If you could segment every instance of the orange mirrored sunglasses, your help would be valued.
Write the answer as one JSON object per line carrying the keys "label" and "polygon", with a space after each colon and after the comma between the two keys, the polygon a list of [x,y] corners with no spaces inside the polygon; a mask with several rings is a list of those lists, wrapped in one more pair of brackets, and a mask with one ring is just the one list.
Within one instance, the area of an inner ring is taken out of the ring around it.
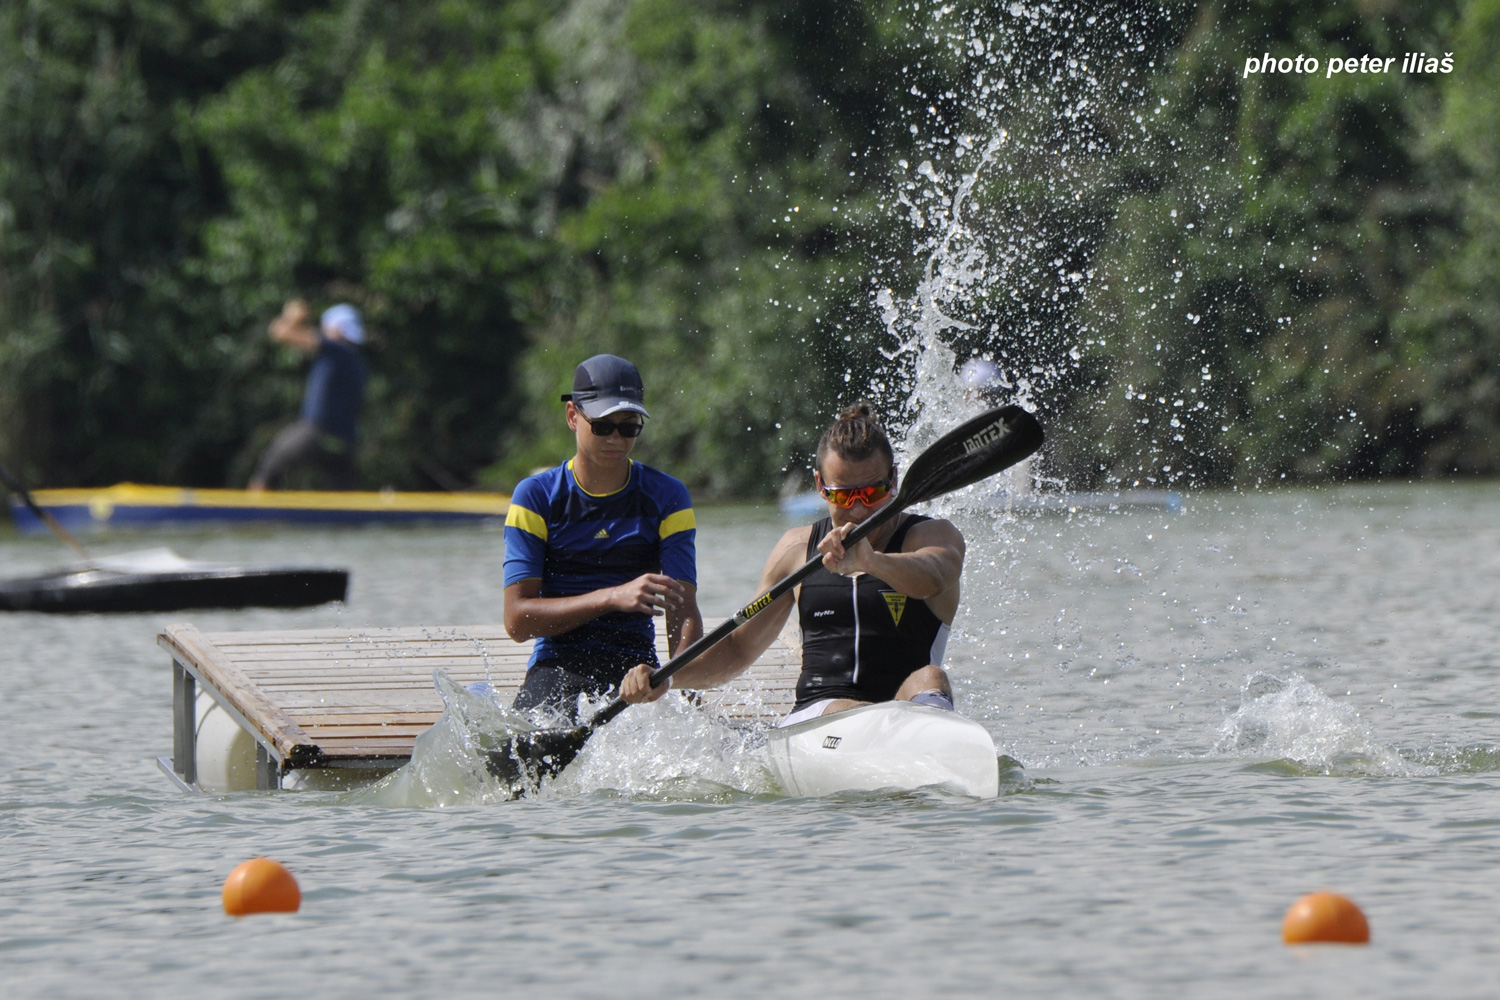
{"label": "orange mirrored sunglasses", "polygon": [[892,481],[889,477],[885,482],[859,487],[820,487],[820,493],[829,502],[844,508],[851,508],[856,501],[872,507],[886,499],[892,487]]}

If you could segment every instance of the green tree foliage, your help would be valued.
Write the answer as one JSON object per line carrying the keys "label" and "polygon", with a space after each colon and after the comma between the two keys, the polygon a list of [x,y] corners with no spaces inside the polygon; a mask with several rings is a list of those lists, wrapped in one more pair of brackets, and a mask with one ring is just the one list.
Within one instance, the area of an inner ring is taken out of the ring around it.
{"label": "green tree foliage", "polygon": [[[1444,403],[1436,377],[1450,362],[1452,342],[1432,325],[1444,308],[1468,315],[1466,296],[1438,290],[1457,214],[1430,126],[1443,94],[1478,94],[1493,57],[1473,50],[1451,75],[1403,75],[1398,68],[1407,51],[1443,54],[1455,13],[1450,5],[1303,4],[1263,0],[1246,5],[1203,4],[1145,103],[1162,107],[1149,137],[1121,167],[1122,198],[1106,245],[1095,263],[1097,287],[1080,319],[1099,343],[1089,361],[1096,390],[1077,398],[1069,421],[1086,430],[1067,451],[1075,479],[1102,470],[1133,482],[1220,482],[1444,471],[1465,428]],[[1245,73],[1245,59],[1264,56],[1320,58],[1319,73]],[[1328,59],[1369,54],[1396,59],[1391,72],[1327,74]],[[1413,285],[1427,289],[1426,327],[1409,313]],[[1489,457],[1466,467],[1496,466],[1494,447],[1483,446]]]}
{"label": "green tree foliage", "polygon": [[[373,372],[363,424],[362,468],[367,481],[411,487],[473,469],[490,457],[505,415],[512,362],[525,343],[524,329],[539,310],[539,283],[557,250],[536,232],[555,210],[556,180],[528,164],[530,139],[516,128],[537,91],[556,84],[539,31],[542,4],[339,4],[315,9],[298,19],[285,56],[239,75],[230,86],[192,107],[186,125],[202,153],[221,173],[227,202],[203,230],[201,248],[187,265],[205,285],[219,290],[218,320],[244,343],[258,345],[266,320],[288,296],[300,293],[319,305],[345,299],[361,307],[372,330]],[[253,433],[242,427],[234,478],[241,478],[279,419],[296,410],[298,360],[283,357],[284,376],[230,395],[222,404],[242,412],[247,397]]]}
{"label": "green tree foliage", "polygon": [[837,275],[854,268],[850,226],[835,208],[855,186],[847,176],[852,132],[864,116],[843,119],[838,106],[809,86],[808,73],[791,59],[802,10],[752,10],[701,4],[696,17],[683,17],[675,2],[595,3],[557,25],[552,38],[562,78],[584,81],[578,88],[556,92],[539,112],[538,131],[553,128],[550,169],[578,191],[558,209],[553,235],[561,252],[546,284],[546,313],[538,316],[523,366],[522,421],[506,436],[499,471],[503,482],[569,452],[557,394],[570,386],[573,366],[590,354],[606,351],[630,357],[643,368],[653,417],[640,454],[715,492],[762,491],[809,428],[826,418],[828,350],[824,321],[840,309]]}
{"label": "green tree foliage", "polygon": [[[366,482],[410,487],[477,477],[501,485],[565,452],[557,399],[578,359],[606,349],[633,356],[647,372],[656,417],[641,454],[714,491],[764,490],[861,380],[848,346],[867,306],[856,280],[869,251],[851,221],[864,191],[884,178],[882,93],[901,51],[877,44],[883,15],[820,2],[684,5],[656,0],[375,5],[350,2],[217,4],[193,15],[135,4],[53,3],[12,8],[6,38],[21,66],[6,85],[14,132],[74,119],[97,153],[77,181],[114,194],[85,200],[61,189],[35,197],[55,152],[5,159],[6,390],[5,442],[49,482],[101,482],[124,477],[205,483],[240,482],[277,425],[296,411],[302,363],[267,346],[262,330],[283,299],[300,293],[319,306],[346,299],[363,308],[374,334],[361,463]],[[74,248],[48,250],[62,235],[47,216],[14,218],[17,205],[75,212]],[[217,72],[183,73],[180,60],[135,58],[147,46],[188,48]],[[97,271],[129,289],[86,312]],[[101,120],[88,95],[101,88],[124,108]],[[99,232],[119,233],[122,259],[100,260]],[[41,65],[70,82],[34,99]],[[59,290],[56,257],[73,254],[75,286]],[[142,162],[102,153],[128,144]],[[52,36],[97,39],[68,49]],[[147,11],[174,30],[149,30]]]}
{"label": "green tree foliage", "polygon": [[[1368,0],[1001,5],[819,0],[533,0],[370,3],[366,0],[22,0],[0,7],[0,455],[49,485],[141,480],[242,484],[259,451],[299,404],[304,362],[268,344],[264,326],[289,296],[359,305],[373,334],[360,470],[367,486],[501,485],[568,453],[558,399],[579,359],[604,350],[632,357],[644,369],[653,421],[638,454],[713,494],[763,493],[805,460],[818,429],[841,406],[871,392],[906,421],[919,307],[942,310],[955,357],[991,356],[1045,412],[1054,431],[1052,461],[1071,481],[1216,482],[1500,469],[1495,176],[1500,170],[1496,0],[1400,5]],[[1244,75],[1246,56],[1401,55],[1454,52],[1452,74]],[[955,193],[972,181],[963,232],[945,226]],[[929,280],[936,254],[965,276],[941,290]]]}
{"label": "green tree foliage", "polygon": [[207,470],[192,467],[180,434],[207,395],[202,386],[233,360],[224,343],[197,326],[204,293],[182,270],[214,203],[212,176],[196,166],[181,136],[179,111],[195,95],[216,90],[254,60],[272,58],[283,42],[278,18],[249,5],[185,5],[163,2],[50,3],[37,1],[0,5],[0,452],[20,459],[44,481],[85,482],[169,472],[201,479]]}
{"label": "green tree foliage", "polygon": [[1422,258],[1427,265],[1416,280],[1395,325],[1405,366],[1422,374],[1423,390],[1413,421],[1425,432],[1426,446],[1412,461],[1423,471],[1495,472],[1500,465],[1500,301],[1500,191],[1500,60],[1500,2],[1466,3],[1444,49],[1452,48],[1456,72],[1439,83],[1436,99],[1424,109],[1419,150],[1433,163],[1437,226]]}

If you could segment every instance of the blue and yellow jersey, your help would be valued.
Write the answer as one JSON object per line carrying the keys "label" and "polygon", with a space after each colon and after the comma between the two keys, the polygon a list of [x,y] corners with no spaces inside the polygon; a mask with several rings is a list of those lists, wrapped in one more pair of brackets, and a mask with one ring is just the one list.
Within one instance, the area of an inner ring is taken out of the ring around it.
{"label": "blue and yellow jersey", "polygon": [[[541,597],[572,596],[622,584],[647,573],[661,573],[696,587],[696,524],[688,490],[679,480],[634,461],[627,486],[614,493],[596,496],[583,491],[574,477],[571,462],[522,480],[512,495],[505,531],[505,586],[529,579],[541,579]],[[576,673],[617,684],[626,670],[638,662],[657,664],[652,615],[612,612],[560,635],[536,639],[530,665],[551,661]]]}

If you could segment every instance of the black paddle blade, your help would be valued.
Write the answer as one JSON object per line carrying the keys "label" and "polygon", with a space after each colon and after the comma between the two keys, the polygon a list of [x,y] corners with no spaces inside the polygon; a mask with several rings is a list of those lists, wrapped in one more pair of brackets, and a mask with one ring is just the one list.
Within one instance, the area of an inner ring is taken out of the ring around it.
{"label": "black paddle blade", "polygon": [[579,726],[574,728],[540,730],[515,736],[500,746],[485,751],[487,770],[508,787],[513,797],[519,797],[529,789],[535,789],[544,778],[554,776],[567,767],[579,753],[592,733],[592,726]]}
{"label": "black paddle blade", "polygon": [[1036,451],[1043,442],[1043,431],[1035,416],[1015,404],[988,411],[969,420],[947,433],[918,457],[904,476],[898,493],[902,506],[921,502],[988,478],[1021,461]]}

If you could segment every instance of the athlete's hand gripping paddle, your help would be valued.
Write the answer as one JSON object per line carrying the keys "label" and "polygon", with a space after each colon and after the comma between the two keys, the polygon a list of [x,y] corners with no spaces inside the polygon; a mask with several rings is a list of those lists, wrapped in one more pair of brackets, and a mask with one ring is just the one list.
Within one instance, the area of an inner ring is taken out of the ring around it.
{"label": "athlete's hand gripping paddle", "polygon": [[[993,476],[1036,452],[1043,440],[1043,430],[1034,416],[1016,405],[990,410],[952,429],[913,461],[893,499],[847,534],[843,545],[850,548],[906,508]],[[540,730],[513,736],[500,746],[486,751],[488,770],[519,796],[543,778],[561,772],[575,758],[595,730],[622,712],[628,703],[617,697],[583,724],[572,728]],[[658,686],[788,592],[823,564],[818,555],[653,672],[652,687]]]}

